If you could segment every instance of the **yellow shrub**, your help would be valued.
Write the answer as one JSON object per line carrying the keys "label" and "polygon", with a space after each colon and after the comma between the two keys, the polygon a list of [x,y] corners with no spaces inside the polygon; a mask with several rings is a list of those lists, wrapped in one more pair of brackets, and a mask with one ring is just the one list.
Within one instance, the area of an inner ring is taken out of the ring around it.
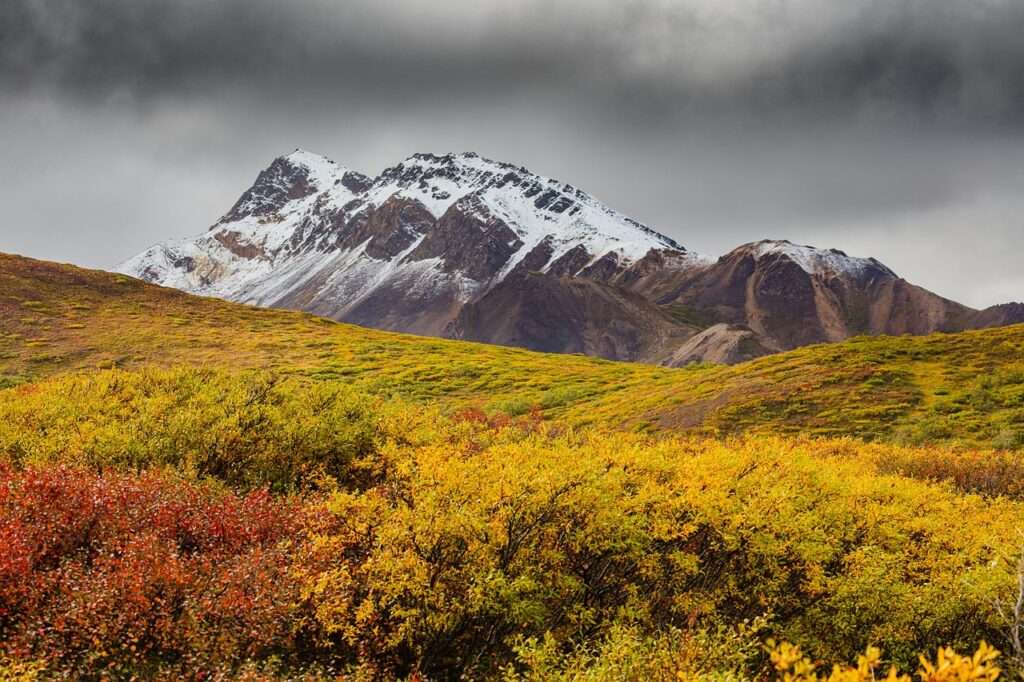
{"label": "yellow shrub", "polygon": [[384,449],[379,482],[365,491],[336,493],[329,506],[347,531],[318,539],[315,566],[327,566],[303,576],[323,626],[397,670],[433,672],[455,668],[480,676],[509,658],[516,638],[552,638],[558,650],[570,651],[615,627],[630,625],[651,633],[702,623],[733,624],[770,613],[776,634],[803,643],[828,660],[847,660],[868,641],[879,641],[899,664],[914,661],[922,647],[949,640],[959,647],[998,635],[991,606],[994,595],[1012,584],[1008,566],[999,559],[1011,552],[1015,529],[1023,518],[1018,504],[961,496],[945,488],[874,472],[874,463],[827,458],[817,445],[767,438],[732,441],[656,441],[633,435],[535,431],[468,432],[454,426],[438,443]]}
{"label": "yellow shrub", "polygon": [[30,660],[26,661],[9,659],[5,656],[0,656],[0,682],[35,682],[44,678],[46,667],[45,662]]}
{"label": "yellow shrub", "polygon": [[342,479],[349,475],[352,463],[375,453],[381,443],[391,438],[392,407],[340,384],[308,384],[266,373],[231,374],[223,371],[183,368],[171,370],[151,369],[136,373],[114,370],[50,380],[44,384],[21,387],[0,398],[0,459],[19,465],[55,462],[82,465],[97,469],[109,467],[137,470],[154,467],[171,467],[186,473],[216,478],[237,487],[270,486],[279,492],[303,486],[324,475]]}
{"label": "yellow shrub", "polygon": [[[891,666],[884,678],[878,676],[883,669],[881,651],[878,647],[868,647],[865,654],[859,656],[857,666],[845,666],[835,665],[827,675],[817,673],[817,666],[809,658],[805,657],[799,647],[783,642],[771,650],[770,659],[779,679],[785,682],[872,682],[883,679],[889,682],[911,682],[911,676],[899,673],[896,666]],[[999,677],[1001,671],[996,662],[1000,653],[983,641],[974,654],[965,656],[958,654],[951,648],[939,647],[934,662],[923,655],[919,657],[918,679],[922,682],[992,682]]]}
{"label": "yellow shrub", "polygon": [[[102,372],[21,387],[0,396],[0,458],[13,465],[58,463],[134,469],[169,467],[241,488],[268,485],[289,492],[323,481],[332,493],[324,531],[313,539],[297,538],[292,577],[300,583],[317,631],[340,663],[386,675],[462,673],[468,675],[581,673],[637,665],[644,655],[663,662],[692,649],[698,632],[733,632],[742,622],[762,619],[771,635],[797,643],[821,661],[847,661],[875,641],[904,669],[923,651],[947,643],[960,650],[999,636],[992,601],[1011,587],[1017,529],[1024,525],[1024,506],[1014,501],[963,494],[951,486],[901,476],[906,461],[924,462],[928,452],[839,440],[658,438],[596,429],[581,431],[528,418],[518,421],[470,411],[443,418],[439,412],[367,396],[339,382],[316,383],[264,374],[181,369]],[[970,458],[956,461],[953,471],[975,468]],[[753,667],[748,656],[725,671]]]}

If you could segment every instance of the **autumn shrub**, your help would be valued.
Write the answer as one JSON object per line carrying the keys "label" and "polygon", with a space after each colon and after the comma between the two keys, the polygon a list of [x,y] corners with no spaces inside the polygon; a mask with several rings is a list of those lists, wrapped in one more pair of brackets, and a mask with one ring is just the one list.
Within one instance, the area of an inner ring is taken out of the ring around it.
{"label": "autumn shrub", "polygon": [[[778,679],[788,682],[872,682],[881,679],[891,682],[911,682],[911,676],[900,672],[896,665],[886,667],[883,662],[881,648],[870,646],[858,657],[856,665],[833,665],[830,670],[818,672],[821,667],[802,653],[799,647],[784,643],[772,648],[770,657]],[[920,682],[993,682],[998,679],[1002,671],[998,664],[999,651],[982,641],[974,654],[963,655],[948,647],[938,647],[934,660],[925,654],[919,655],[916,676]]]}
{"label": "autumn shrub", "polygon": [[[566,656],[550,652],[550,643],[526,647],[521,658],[527,672],[508,671],[506,679],[518,682],[555,680],[561,682],[726,682],[750,679],[775,680],[783,682],[911,682],[913,678],[896,666],[888,664],[879,648],[870,645],[853,665],[840,663],[828,665],[813,661],[798,647],[788,643],[776,644],[770,640],[766,646],[756,638],[757,628],[748,625],[731,632],[699,630],[692,633],[674,631],[655,637],[638,636],[632,629],[616,629],[595,648],[582,650]],[[982,641],[973,654],[961,654],[949,647],[940,647],[933,656],[923,653],[912,668],[920,682],[995,682],[1004,671],[999,665],[1000,653]],[[767,648],[769,662],[752,675],[750,665]]]}
{"label": "autumn shrub", "polygon": [[566,433],[558,436],[508,429],[382,451],[378,483],[364,490],[337,492],[329,503],[341,530],[317,538],[300,564],[305,593],[321,626],[372,666],[388,674],[488,676],[515,659],[517,641],[545,641],[564,654],[601,640],[613,628],[632,627],[652,636],[676,629],[732,627],[746,620],[770,616],[772,633],[801,644],[825,660],[850,660],[869,643],[880,643],[898,663],[912,662],[919,652],[950,643],[963,651],[1000,634],[991,608],[994,597],[1013,584],[1007,564],[1023,514],[1016,503],[960,495],[946,487],[876,473],[875,462],[834,458],[828,445],[765,438],[731,441],[656,441],[624,434]]}
{"label": "autumn shrub", "polygon": [[42,662],[56,675],[131,677],[209,674],[260,679],[346,673],[357,679],[403,678],[613,679],[627,668],[653,679],[682,672],[735,678],[767,674],[768,658],[754,643],[762,634],[793,642],[816,661],[849,661],[873,643],[904,669],[940,645],[966,651],[1002,636],[992,602],[1010,595],[1024,507],[1013,500],[1014,460],[986,479],[984,454],[956,450],[929,464],[929,451],[834,440],[751,437],[729,440],[663,438],[546,423],[535,410],[518,417],[470,408],[450,414],[355,394],[339,382],[317,384],[267,375],[178,369],[59,378],[0,395],[0,546],[13,548],[0,554],[0,653],[23,667]]}
{"label": "autumn shrub", "polygon": [[592,642],[587,642],[567,653],[553,637],[527,639],[515,646],[516,660],[504,670],[505,680],[520,682],[617,682],[622,680],[658,682],[679,682],[683,680],[742,680],[750,678],[753,671],[760,669],[764,646],[761,640],[764,621],[740,623],[736,628],[679,630],[674,628],[655,634],[647,634],[635,626],[615,626],[605,635]]}
{"label": "autumn shrub", "polygon": [[836,458],[870,465],[874,472],[886,475],[895,475],[950,487],[961,493],[978,494],[990,497],[1005,497],[1018,500],[1024,499],[1024,454],[1018,451],[977,449],[960,445],[900,446],[876,443],[867,444],[853,438],[814,439],[805,437],[792,439],[792,443],[805,447],[824,459]]}
{"label": "autumn shrub", "polygon": [[18,465],[56,462],[85,466],[98,470],[109,467],[137,471],[160,466],[203,477],[213,477],[239,488],[255,488],[268,485],[277,492],[307,485],[324,475],[344,480],[353,461],[371,455],[388,436],[388,408],[379,400],[362,396],[340,383],[304,383],[266,373],[233,373],[204,369],[181,368],[172,370],[151,369],[140,372],[109,371],[55,379],[40,385],[25,386],[0,396],[0,458]]}
{"label": "autumn shrub", "polygon": [[258,680],[344,672],[360,679],[422,678],[619,679],[627,669],[646,679],[670,679],[678,673],[735,679],[766,674],[767,659],[755,643],[769,635],[795,642],[818,661],[851,661],[868,643],[878,643],[899,666],[910,666],[920,652],[951,644],[962,652],[1001,635],[991,604],[1013,588],[1012,568],[1002,558],[1012,555],[1022,509],[1014,502],[960,495],[947,486],[877,474],[873,460],[837,457],[834,444],[773,439],[659,441],[630,434],[556,432],[530,419],[498,425],[467,418],[436,421],[410,442],[389,442],[357,465],[362,485],[326,493],[276,496],[263,489],[242,493],[160,471],[139,474],[48,465],[5,466],[0,475],[0,580],[1,653],[22,667],[44,662],[49,674],[120,677],[212,674]]}
{"label": "autumn shrub", "polygon": [[237,495],[162,474],[100,474],[58,466],[17,470],[5,465],[0,471],[0,617],[0,654],[21,666],[45,665],[46,677],[128,677],[232,670],[249,661],[275,659],[296,664],[316,659],[295,581],[289,578],[292,549],[311,519],[311,509],[292,499],[272,497],[264,490]]}
{"label": "autumn shrub", "polygon": [[958,490],[994,496],[1002,495],[1016,499],[1024,499],[1024,453],[1017,451],[992,451],[957,448],[880,448],[875,451],[879,470],[885,473],[893,473],[924,480],[951,482]]}

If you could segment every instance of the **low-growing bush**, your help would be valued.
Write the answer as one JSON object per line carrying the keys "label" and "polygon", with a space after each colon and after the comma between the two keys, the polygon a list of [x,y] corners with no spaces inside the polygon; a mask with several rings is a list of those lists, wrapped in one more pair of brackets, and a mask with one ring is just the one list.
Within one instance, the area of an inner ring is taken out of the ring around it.
{"label": "low-growing bush", "polygon": [[[873,682],[881,678],[889,682],[911,682],[912,678],[906,674],[901,674],[897,666],[886,667],[883,663],[882,652],[878,647],[868,647],[863,655],[859,656],[856,665],[835,665],[827,672],[818,673],[821,667],[803,654],[799,647],[784,643],[772,649],[771,660],[779,679],[789,682]],[[998,665],[999,651],[982,641],[974,654],[962,655],[947,647],[939,647],[934,659],[924,655],[920,656],[916,676],[922,682],[993,682],[998,679],[1002,671]]]}
{"label": "low-growing bush", "polygon": [[627,667],[653,679],[682,673],[762,677],[770,673],[768,657],[754,642],[766,635],[793,642],[819,662],[849,661],[873,643],[907,671],[921,652],[951,645],[964,652],[1002,635],[992,604],[1013,592],[1019,527],[1024,526],[1024,505],[1006,498],[1024,496],[1014,453],[901,448],[846,440],[662,438],[545,423],[538,412],[519,417],[471,408],[445,416],[415,406],[366,398],[339,384],[197,370],[152,371],[135,374],[113,371],[26,386],[0,395],[0,548],[0,653],[19,666],[46,665],[46,675],[311,677],[339,673],[372,678],[612,679]]}
{"label": "low-growing bush", "polygon": [[278,658],[293,663],[313,646],[298,596],[299,586],[289,576],[293,546],[313,519],[313,509],[293,499],[273,498],[265,490],[238,495],[163,474],[99,474],[60,466],[15,470],[7,466],[0,468],[0,645],[0,654],[26,665],[43,665],[49,677],[129,677],[233,670],[248,661]]}
{"label": "low-growing bush", "polygon": [[308,485],[324,475],[344,480],[354,461],[374,454],[382,441],[390,437],[388,408],[379,400],[364,396],[339,383],[305,383],[264,373],[233,374],[221,371],[184,368],[171,370],[152,369],[136,373],[114,370],[51,380],[43,384],[22,387],[0,398],[0,459],[19,465],[59,462],[90,467],[140,471],[151,467],[169,467],[184,473],[216,478],[238,488],[269,486],[277,492]]}
{"label": "low-growing bush", "polygon": [[732,628],[678,630],[673,628],[655,635],[646,634],[636,627],[616,626],[595,642],[588,642],[567,654],[554,638],[526,640],[515,647],[517,660],[505,669],[505,679],[511,682],[617,682],[623,680],[648,680],[652,682],[678,682],[682,680],[743,680],[751,676],[751,671],[760,670],[765,648],[761,640],[764,623],[759,620]]}
{"label": "low-growing bush", "polygon": [[768,438],[733,441],[657,441],[621,434],[549,435],[509,430],[383,452],[379,483],[361,491],[335,493],[328,506],[339,520],[341,532],[317,538],[303,562],[305,589],[321,624],[383,674],[488,677],[515,657],[517,640],[553,641],[558,652],[569,653],[600,639],[612,628],[632,626],[651,636],[676,628],[734,626],[746,620],[770,615],[772,633],[803,645],[823,660],[850,660],[869,643],[880,643],[898,663],[909,665],[921,651],[952,643],[962,651],[1000,635],[991,604],[1013,581],[1005,557],[1011,555],[1022,508],[1014,503],[965,497],[940,486],[877,473],[873,461],[829,459],[830,447]]}

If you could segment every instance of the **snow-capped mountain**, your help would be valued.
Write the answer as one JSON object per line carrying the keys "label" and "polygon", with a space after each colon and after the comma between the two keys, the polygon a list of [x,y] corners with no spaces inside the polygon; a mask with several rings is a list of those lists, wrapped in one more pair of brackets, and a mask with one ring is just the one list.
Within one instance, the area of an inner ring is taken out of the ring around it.
{"label": "snow-capped mountain", "polygon": [[1009,305],[978,312],[910,284],[877,260],[775,239],[743,245],[716,260],[697,255],[667,237],[619,213],[571,185],[472,154],[415,155],[371,178],[313,153],[300,150],[274,160],[230,210],[205,233],[194,238],[156,245],[120,266],[118,271],[166,286],[257,305],[298,309],[366,326],[560,352],[578,352],[616,359],[682,364],[703,360],[731,362],[811,343],[841,340],[857,334],[923,334],[1024,321],[1024,308]]}
{"label": "snow-capped mountain", "polygon": [[653,251],[667,251],[698,261],[676,242],[611,209],[577,188],[511,165],[491,161],[473,154],[415,155],[371,178],[304,150],[276,159],[222,219],[197,238],[156,245],[117,268],[122,272],[171,287],[258,305],[290,307],[382,328],[440,334],[463,306],[502,281],[529,257],[530,269],[544,273],[556,265],[571,276],[596,262],[612,262],[623,269]]}
{"label": "snow-capped mountain", "polygon": [[677,272],[660,271],[639,290],[662,305],[675,306],[699,316],[704,324],[725,323],[754,331],[758,345],[770,350],[785,350],[808,344],[838,341],[861,334],[925,334],[962,329],[971,325],[972,310],[907,282],[877,259],[853,257],[834,249],[823,249],[794,244],[784,240],[767,240],[739,246],[711,265]]}

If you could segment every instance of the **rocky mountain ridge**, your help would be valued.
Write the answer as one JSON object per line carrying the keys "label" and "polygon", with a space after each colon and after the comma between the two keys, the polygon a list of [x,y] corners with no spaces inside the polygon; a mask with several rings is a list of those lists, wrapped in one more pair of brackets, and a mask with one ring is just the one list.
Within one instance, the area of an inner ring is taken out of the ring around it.
{"label": "rocky mountain ridge", "polygon": [[222,218],[199,237],[156,245],[117,268],[124,273],[185,291],[264,306],[294,308],[369,327],[618,359],[678,365],[702,361],[733,362],[811,343],[837,341],[858,334],[921,334],[1024,322],[1024,306],[1009,305],[978,312],[908,283],[877,260],[774,240],[746,244],[715,260],[693,253],[672,239],[608,207],[580,189],[515,166],[468,154],[417,154],[371,178],[313,153],[300,150],[274,160]]}

